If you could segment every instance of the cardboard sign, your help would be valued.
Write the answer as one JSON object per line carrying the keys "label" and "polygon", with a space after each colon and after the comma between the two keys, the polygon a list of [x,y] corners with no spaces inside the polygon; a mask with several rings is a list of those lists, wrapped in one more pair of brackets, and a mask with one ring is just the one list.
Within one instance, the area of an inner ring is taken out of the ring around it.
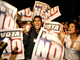
{"label": "cardboard sign", "polygon": [[44,23],[43,28],[48,29],[50,29],[57,33],[59,33],[61,29],[60,24],[59,22],[53,22],[55,21],[51,22],[48,22]]}
{"label": "cardboard sign", "polygon": [[36,6],[38,7],[42,7],[41,8],[49,10],[51,7],[47,4],[43,2],[37,1],[35,1],[34,8],[33,8],[34,10]]}
{"label": "cardboard sign", "polygon": [[60,11],[59,10],[59,6],[56,6],[50,9],[46,9],[42,8],[42,5],[41,7],[37,6],[36,5],[33,11],[33,17],[37,15],[39,15],[43,18],[42,19],[43,22],[47,21],[51,22],[49,21],[53,20],[61,15]]}
{"label": "cardboard sign", "polygon": [[40,15],[42,18],[43,23],[45,19],[45,12],[51,8],[48,4],[38,1],[35,1],[34,7],[33,10],[33,17],[37,15]]}
{"label": "cardboard sign", "polygon": [[62,15],[61,14],[59,10],[59,6],[56,6],[52,8],[46,12],[45,11],[45,15],[46,19],[45,17],[45,22],[51,22],[49,21],[53,20],[58,17]]}
{"label": "cardboard sign", "polygon": [[15,29],[16,27],[16,21],[14,19],[4,12],[1,12],[0,10],[0,29]]}
{"label": "cardboard sign", "polygon": [[46,29],[41,28],[40,32],[37,38],[36,44],[35,44],[32,56],[32,59],[30,60],[63,60],[64,50],[64,46],[63,45],[55,34],[54,32],[45,30]]}
{"label": "cardboard sign", "polygon": [[0,11],[5,12],[13,18],[15,18],[15,16],[17,12],[17,8],[8,3],[4,1],[2,1],[0,0]]}
{"label": "cardboard sign", "polygon": [[[3,59],[6,59],[4,58],[9,59],[11,55],[12,52],[12,55],[18,54],[17,55],[15,59],[17,60],[18,59],[24,59],[24,50],[22,40],[23,40],[23,36],[21,32],[22,29],[17,29],[13,30],[15,29],[11,30],[9,30],[3,29],[5,30],[0,30],[0,41],[1,41],[5,38],[9,38],[9,41],[7,42],[8,46],[4,49],[2,56]],[[15,48],[17,48],[17,51],[15,51]]]}
{"label": "cardboard sign", "polygon": [[27,21],[32,21],[32,13],[30,9],[31,8],[28,8],[21,10],[17,13],[21,16],[21,19],[18,20]]}

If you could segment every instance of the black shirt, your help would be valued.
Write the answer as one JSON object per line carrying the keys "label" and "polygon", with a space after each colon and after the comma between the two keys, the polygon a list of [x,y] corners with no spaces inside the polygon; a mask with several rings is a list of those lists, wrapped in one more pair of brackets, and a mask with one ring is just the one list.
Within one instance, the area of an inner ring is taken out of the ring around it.
{"label": "black shirt", "polygon": [[23,38],[23,42],[25,50],[25,58],[31,58],[34,46],[35,42],[34,43],[34,39],[36,39],[38,34],[37,33],[35,28],[32,28],[32,30],[28,35],[24,34]]}

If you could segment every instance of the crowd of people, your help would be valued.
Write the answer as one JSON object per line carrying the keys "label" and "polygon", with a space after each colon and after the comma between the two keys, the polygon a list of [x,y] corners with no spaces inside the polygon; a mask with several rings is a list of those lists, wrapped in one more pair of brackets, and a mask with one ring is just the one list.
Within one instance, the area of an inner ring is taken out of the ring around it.
{"label": "crowd of people", "polygon": [[[67,60],[80,60],[80,20],[74,19],[73,21],[69,23],[67,22],[60,22],[63,26],[63,31],[60,32],[60,39],[64,46],[65,46],[65,50],[64,59]],[[30,60],[32,55],[33,48],[35,43],[35,41],[39,33],[40,29],[43,25],[42,18],[39,16],[35,16],[33,21],[31,22],[32,21],[22,22],[26,24],[22,24],[22,23],[19,19],[18,25],[19,23],[19,27],[24,29],[24,31],[23,34],[24,32],[23,37],[23,41],[25,52],[25,60]]]}
{"label": "crowd of people", "polygon": [[[65,47],[64,54],[64,59],[67,60],[80,60],[80,21],[79,19],[77,23],[77,18],[76,21],[74,19],[73,22],[67,23],[69,22],[60,22],[63,27],[63,30],[59,32],[61,33],[59,34],[60,36],[60,38],[59,38],[61,42],[64,46]],[[25,59],[23,60],[31,60],[31,58],[33,50],[36,40],[37,37],[41,28],[43,25],[42,18],[39,16],[35,16],[33,20],[34,21],[30,21],[22,22],[21,20],[17,20],[17,25],[18,23],[17,28],[23,28],[23,37],[24,51]]]}

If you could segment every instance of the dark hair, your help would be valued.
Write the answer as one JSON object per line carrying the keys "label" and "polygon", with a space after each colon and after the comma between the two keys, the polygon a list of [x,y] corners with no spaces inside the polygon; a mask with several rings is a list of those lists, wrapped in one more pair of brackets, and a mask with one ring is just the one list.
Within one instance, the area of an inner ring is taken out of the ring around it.
{"label": "dark hair", "polygon": [[79,35],[80,33],[80,28],[78,24],[79,23],[71,22],[69,25],[72,23],[75,25],[76,32],[78,29],[77,35]]}
{"label": "dark hair", "polygon": [[33,21],[33,23],[35,18],[39,18],[41,21],[42,23],[42,19],[40,15],[39,17],[38,15],[34,17]]}
{"label": "dark hair", "polygon": [[27,24],[27,22],[30,22],[32,26],[32,21],[26,21],[25,24]]}

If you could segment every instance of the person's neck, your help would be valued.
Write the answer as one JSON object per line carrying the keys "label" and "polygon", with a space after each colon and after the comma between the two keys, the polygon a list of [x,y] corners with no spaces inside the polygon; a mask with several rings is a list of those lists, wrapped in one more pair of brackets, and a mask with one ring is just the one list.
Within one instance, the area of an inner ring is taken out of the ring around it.
{"label": "person's neck", "polygon": [[73,34],[71,34],[70,37],[72,39],[77,38],[79,36],[75,33]]}

